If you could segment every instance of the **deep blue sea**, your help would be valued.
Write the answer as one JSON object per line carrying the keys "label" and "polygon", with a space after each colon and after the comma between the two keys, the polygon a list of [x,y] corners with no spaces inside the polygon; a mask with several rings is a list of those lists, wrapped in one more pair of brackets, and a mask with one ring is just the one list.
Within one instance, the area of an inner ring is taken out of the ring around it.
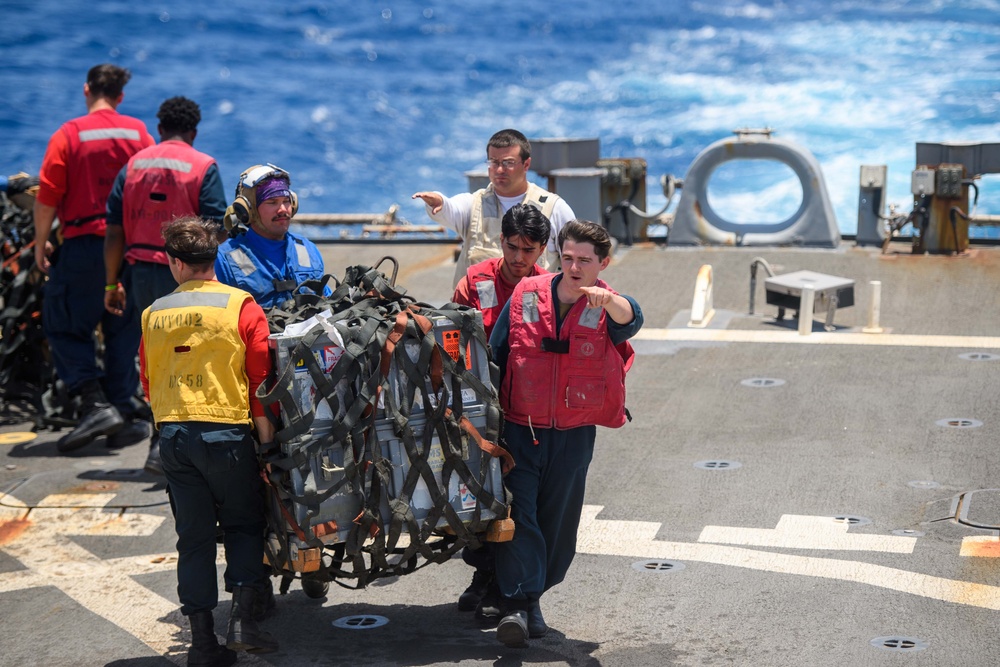
{"label": "deep blue sea", "polygon": [[[855,232],[860,165],[888,164],[888,201],[910,211],[909,181],[918,141],[1000,142],[1000,0],[809,0],[753,3],[730,0],[639,0],[623,4],[605,0],[472,2],[465,0],[403,2],[392,0],[244,2],[95,0],[0,0],[0,170],[37,172],[50,134],[64,121],[85,111],[81,89],[89,66],[110,61],[133,71],[120,111],[143,119],[155,137],[157,107],[168,96],[185,95],[201,104],[203,117],[195,146],[217,158],[228,192],[245,166],[268,161],[289,169],[304,212],[381,212],[398,202],[403,218],[425,223],[424,210],[409,198],[417,190],[436,189],[452,195],[467,188],[464,172],[481,167],[487,139],[497,129],[514,126],[532,137],[597,137],[604,157],[644,157],[649,163],[649,209],[664,204],[658,178],[667,172],[682,178],[698,152],[740,127],[772,127],[777,136],[802,144],[819,159],[842,232]],[[760,173],[728,172],[713,179],[709,195],[714,209],[732,219],[781,220],[800,201],[798,180],[780,166]],[[994,175],[982,180],[979,213],[1000,214],[1000,178]]]}

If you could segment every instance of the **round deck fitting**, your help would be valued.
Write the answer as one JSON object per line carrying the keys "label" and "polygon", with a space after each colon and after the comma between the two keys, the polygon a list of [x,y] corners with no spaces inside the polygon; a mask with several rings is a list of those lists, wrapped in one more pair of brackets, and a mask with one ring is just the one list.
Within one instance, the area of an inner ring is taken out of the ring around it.
{"label": "round deck fitting", "polygon": [[659,573],[676,572],[684,569],[685,565],[681,562],[665,560],[648,560],[644,561],[639,561],[632,564],[632,569],[643,572],[652,572]]}
{"label": "round deck fitting", "polygon": [[364,630],[376,628],[386,625],[389,621],[386,617],[374,615],[355,615],[340,618],[333,621],[332,625],[337,628],[353,630]]}
{"label": "round deck fitting", "polygon": [[720,460],[708,460],[704,461],[695,462],[694,467],[698,469],[709,470],[730,470],[739,468],[743,465],[738,461]]}
{"label": "round deck fitting", "polygon": [[877,637],[870,640],[870,644],[875,647],[884,650],[895,652],[909,652],[922,650],[928,648],[928,643],[917,638],[898,636],[887,636],[885,637]]}

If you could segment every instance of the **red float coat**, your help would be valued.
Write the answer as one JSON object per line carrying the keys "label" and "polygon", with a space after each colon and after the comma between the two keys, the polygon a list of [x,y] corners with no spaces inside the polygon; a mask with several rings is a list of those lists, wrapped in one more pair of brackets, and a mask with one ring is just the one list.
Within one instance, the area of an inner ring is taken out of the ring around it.
{"label": "red float coat", "polygon": [[[603,308],[587,309],[587,298],[580,298],[571,308],[556,332],[556,320],[558,304],[554,303],[551,274],[521,279],[510,300],[509,355],[501,391],[501,402],[506,420],[530,427],[568,429],[586,425],[597,425],[616,428],[625,424],[625,375],[634,354],[627,340],[616,347],[612,342],[607,329],[607,313]],[[598,280],[596,285],[615,293],[605,282]]]}
{"label": "red float coat", "polygon": [[216,160],[180,140],[170,140],[143,150],[133,156],[128,162],[122,197],[122,223],[127,247],[125,258],[131,265],[138,261],[168,264],[161,232],[163,224],[178,217],[195,216],[200,212],[200,191],[206,172]]}
{"label": "red float coat", "polygon": [[[467,268],[465,280],[459,283],[453,296],[453,302],[475,308],[481,311],[487,339],[491,334],[497,318],[514,291],[516,284],[510,284],[504,278],[500,269],[501,258],[491,258]],[[549,273],[536,264],[528,277]]]}
{"label": "red float coat", "polygon": [[66,122],[50,141],[40,174],[41,185],[38,199],[44,204],[56,207],[58,217],[62,225],[64,239],[91,234],[103,236],[105,232],[105,216],[107,199],[118,173],[134,154],[154,143],[143,122],[110,109],[102,109]]}

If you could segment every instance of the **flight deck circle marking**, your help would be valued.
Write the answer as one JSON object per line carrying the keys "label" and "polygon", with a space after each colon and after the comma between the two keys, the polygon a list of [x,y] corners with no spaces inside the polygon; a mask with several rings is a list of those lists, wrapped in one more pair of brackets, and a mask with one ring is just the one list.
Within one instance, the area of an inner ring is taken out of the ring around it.
{"label": "flight deck circle marking", "polygon": [[19,445],[33,440],[38,437],[38,433],[32,433],[29,431],[16,431],[11,433],[0,433],[0,445]]}
{"label": "flight deck circle marking", "polygon": [[337,628],[353,630],[364,630],[376,628],[386,625],[390,621],[386,617],[374,615],[355,615],[340,618],[333,621],[332,625]]}
{"label": "flight deck circle marking", "polygon": [[885,637],[877,637],[870,640],[870,644],[875,647],[884,650],[895,652],[906,652],[923,650],[929,647],[928,643],[917,638],[898,636],[887,636]]}

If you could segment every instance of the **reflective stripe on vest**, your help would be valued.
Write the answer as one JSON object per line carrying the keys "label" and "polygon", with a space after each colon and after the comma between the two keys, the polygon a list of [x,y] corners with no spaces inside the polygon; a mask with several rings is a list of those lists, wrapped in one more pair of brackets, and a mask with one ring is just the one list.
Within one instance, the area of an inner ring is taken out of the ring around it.
{"label": "reflective stripe on vest", "polygon": [[107,199],[118,173],[134,154],[154,143],[142,121],[107,110],[100,110],[66,122],[61,129],[67,141],[66,174],[66,193],[57,207],[59,221],[66,221],[63,231],[65,239],[91,234],[104,235],[106,227],[105,216]]}
{"label": "reflective stripe on vest", "polygon": [[227,254],[241,271],[247,276],[251,275],[257,271],[257,267],[248,255],[240,248],[234,248],[233,250],[227,253]]}
{"label": "reflective stripe on vest", "polygon": [[112,139],[123,139],[135,141],[139,141],[141,135],[137,130],[124,128],[100,128],[102,129],[86,130],[79,132],[79,140],[82,142]]}

